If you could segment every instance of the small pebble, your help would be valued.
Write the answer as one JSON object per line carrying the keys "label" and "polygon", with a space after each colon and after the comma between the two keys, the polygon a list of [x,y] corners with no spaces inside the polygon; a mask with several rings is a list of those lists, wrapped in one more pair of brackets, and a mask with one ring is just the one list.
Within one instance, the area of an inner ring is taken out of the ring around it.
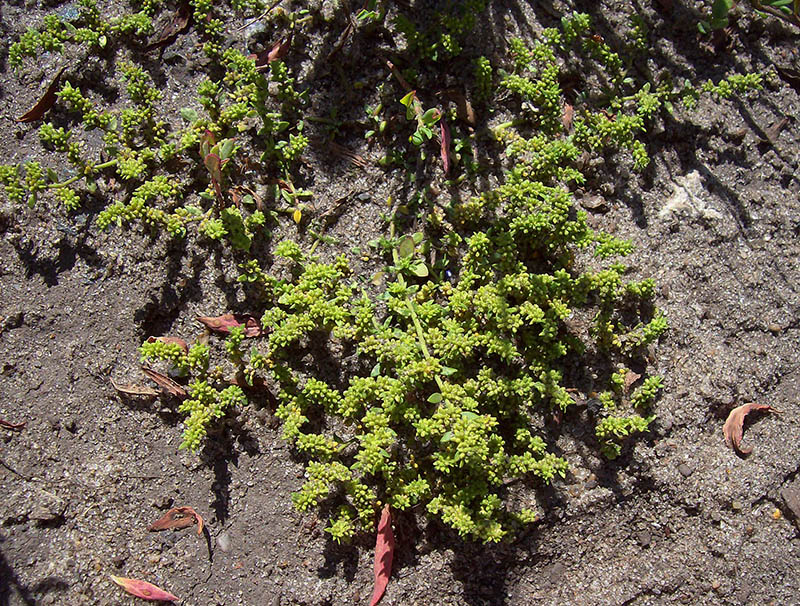
{"label": "small pebble", "polygon": [[229,534],[223,530],[217,537],[216,543],[219,548],[224,552],[228,552],[231,547],[231,540]]}
{"label": "small pebble", "polygon": [[681,474],[683,477],[687,478],[692,475],[693,471],[694,471],[689,465],[685,464],[682,464],[678,466],[678,470]]}
{"label": "small pebble", "polygon": [[636,538],[641,547],[647,547],[650,545],[652,538],[649,532],[644,530],[636,532]]}

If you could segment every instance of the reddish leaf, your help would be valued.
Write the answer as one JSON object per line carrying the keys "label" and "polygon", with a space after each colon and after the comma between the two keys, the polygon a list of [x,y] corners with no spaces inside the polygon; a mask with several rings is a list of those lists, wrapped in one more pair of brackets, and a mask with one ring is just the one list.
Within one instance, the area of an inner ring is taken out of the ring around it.
{"label": "reddish leaf", "polygon": [[178,601],[179,598],[145,581],[134,579],[119,577],[111,575],[112,580],[119,585],[129,593],[135,596],[146,600],[155,601]]}
{"label": "reddish leaf", "polygon": [[210,130],[206,130],[204,134],[201,138],[200,145],[200,151],[205,163],[205,158],[210,152],[214,145],[216,144],[214,135]]}
{"label": "reddish leaf", "polygon": [[111,382],[114,388],[119,392],[127,395],[136,396],[157,396],[159,392],[151,388],[134,384],[119,384],[115,382],[113,378],[110,378]]}
{"label": "reddish leaf", "polygon": [[440,121],[441,135],[441,146],[440,150],[445,176],[447,176],[450,170],[451,165],[449,151],[451,141],[450,130],[443,116]]}
{"label": "reddish leaf", "polygon": [[571,104],[567,103],[564,108],[562,115],[562,124],[565,131],[570,132],[573,121],[574,113],[574,108]]}
{"label": "reddish leaf", "polygon": [[176,344],[180,346],[184,353],[188,353],[189,349],[187,343],[183,339],[176,337],[165,336],[159,337],[154,337],[152,336],[147,339],[147,343],[152,343],[158,341],[168,344]]}
{"label": "reddish leaf", "polygon": [[142,367],[143,373],[155,382],[170,394],[183,399],[189,396],[185,389],[173,380],[165,375],[147,367]]}
{"label": "reddish leaf", "polygon": [[26,426],[26,422],[16,423],[12,423],[4,419],[0,419],[0,426],[7,429],[14,430],[20,430]]}
{"label": "reddish leaf", "polygon": [[263,71],[269,63],[281,59],[287,55],[290,48],[293,37],[293,31],[290,31],[287,37],[275,42],[269,50],[264,50],[257,54],[250,55],[249,58],[254,59],[258,70]]}
{"label": "reddish leaf", "polygon": [[182,2],[172,20],[166,24],[156,42],[149,44],[145,49],[146,52],[159,48],[163,48],[175,42],[178,36],[188,30],[190,20],[192,11],[188,2]]}
{"label": "reddish leaf", "polygon": [[744,420],[748,413],[754,410],[763,410],[780,412],[766,404],[753,403],[749,403],[733,409],[730,413],[723,427],[723,431],[726,444],[742,454],[748,454],[752,452],[752,448],[741,447],[740,444],[743,437],[743,426]]}
{"label": "reddish leaf", "polygon": [[170,529],[181,529],[191,526],[196,523],[198,526],[197,533],[201,536],[203,529],[203,518],[191,507],[184,507],[171,508],[158,520],[148,527],[148,531],[160,531]]}
{"label": "reddish leaf", "polygon": [[375,550],[374,571],[375,578],[373,595],[370,602],[370,606],[376,606],[383,596],[391,574],[393,555],[395,544],[391,522],[390,506],[386,504],[383,510],[379,524]]}
{"label": "reddish leaf", "polygon": [[63,67],[56,75],[51,82],[44,94],[34,106],[34,107],[23,115],[16,119],[19,122],[31,122],[41,119],[46,112],[53,106],[57,98],[56,95],[60,78],[66,67]]}
{"label": "reddish leaf", "polygon": [[239,326],[244,326],[245,337],[257,337],[262,335],[263,333],[260,323],[255,317],[247,314],[226,314],[218,317],[209,317],[203,316],[197,317],[197,320],[206,326],[209,330],[223,334],[228,334],[231,328]]}

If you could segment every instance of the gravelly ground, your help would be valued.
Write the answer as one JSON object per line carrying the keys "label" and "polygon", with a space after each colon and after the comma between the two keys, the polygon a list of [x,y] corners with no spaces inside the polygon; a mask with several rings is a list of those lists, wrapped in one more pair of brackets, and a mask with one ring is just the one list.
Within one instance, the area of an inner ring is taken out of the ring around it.
{"label": "gravelly ground", "polygon": [[[574,467],[567,480],[542,493],[543,521],[510,545],[487,547],[465,544],[438,527],[399,527],[395,572],[383,604],[513,605],[800,604],[800,452],[800,197],[798,91],[773,73],[763,94],[751,101],[703,102],[696,113],[664,121],[650,144],[656,162],[643,178],[620,173],[609,165],[605,184],[595,184],[606,202],[592,223],[636,242],[633,263],[641,276],[655,276],[659,285],[657,301],[672,326],[656,353],[653,368],[666,378],[654,431],[617,462],[605,463],[579,435],[563,435],[558,444]],[[65,604],[132,604],[108,581],[108,574],[145,577],[182,597],[185,604],[263,605],[368,603],[372,580],[372,553],[369,539],[341,548],[328,541],[315,517],[294,512],[288,495],[301,485],[302,465],[291,457],[268,409],[243,411],[199,457],[179,451],[181,420],[167,404],[121,400],[108,380],[130,381],[137,373],[137,345],[153,331],[191,336],[199,332],[192,317],[220,313],[241,301],[231,260],[221,252],[174,248],[137,231],[98,233],[85,218],[11,207],[3,198],[0,212],[2,292],[0,296],[0,419],[28,421],[23,431],[0,433],[0,605]],[[705,77],[733,70],[768,72],[772,64],[799,69],[798,32],[767,22],[742,20],[733,35],[734,52],[717,56],[696,46],[692,7],[677,1],[669,12],[647,2],[638,8],[653,23],[654,63]],[[349,204],[331,230],[346,251],[379,233],[382,203],[401,178],[373,167],[361,172],[319,154],[315,204],[325,211],[343,196],[367,192],[358,204]],[[30,105],[55,59],[48,57],[16,76],[0,63],[0,102],[7,117]],[[730,408],[749,401],[764,402],[783,412],[762,415],[745,430],[753,455],[741,459],[725,446],[720,429]],[[206,517],[209,534],[202,538],[189,531],[151,534],[145,528],[168,507],[190,503]],[[558,3],[538,14],[524,3],[493,6],[509,30],[527,35],[565,7]],[[43,12],[14,2],[2,7],[2,58],[11,39]],[[18,161],[35,153],[30,127],[4,121],[3,156]],[[627,2],[577,7],[593,12],[603,34],[612,35]],[[787,116],[790,121],[772,145],[764,141],[764,131]],[[188,69],[179,60],[169,82]],[[306,58],[322,41],[311,40]]]}

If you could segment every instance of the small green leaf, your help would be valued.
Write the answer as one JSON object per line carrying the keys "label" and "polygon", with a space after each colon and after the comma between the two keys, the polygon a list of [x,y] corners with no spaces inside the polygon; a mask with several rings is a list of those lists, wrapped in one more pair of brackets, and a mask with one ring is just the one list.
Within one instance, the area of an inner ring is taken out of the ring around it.
{"label": "small green leaf", "polygon": [[181,108],[180,113],[181,117],[188,122],[193,123],[198,119],[198,114],[196,110],[191,108]]}
{"label": "small green leaf", "polygon": [[426,264],[422,262],[416,264],[411,267],[412,272],[418,277],[423,278],[427,277],[429,274],[429,272]]}
{"label": "small green leaf", "polygon": [[458,370],[457,369],[445,366],[442,366],[441,369],[440,374],[443,376],[450,376],[458,372]]}
{"label": "small green leaf", "polygon": [[437,404],[441,402],[442,400],[442,394],[437,392],[438,393],[431,394],[427,399],[428,402],[433,404]]}
{"label": "small green leaf", "polygon": [[411,257],[413,254],[415,249],[415,245],[413,237],[407,234],[399,243],[396,249],[399,256],[402,259]]}
{"label": "small green leaf", "polygon": [[454,437],[454,433],[451,431],[447,431],[440,439],[440,443],[445,443],[450,441],[455,438]]}
{"label": "small green leaf", "polygon": [[230,139],[226,139],[220,142],[220,158],[223,160],[230,158],[232,154],[234,147],[234,140]]}

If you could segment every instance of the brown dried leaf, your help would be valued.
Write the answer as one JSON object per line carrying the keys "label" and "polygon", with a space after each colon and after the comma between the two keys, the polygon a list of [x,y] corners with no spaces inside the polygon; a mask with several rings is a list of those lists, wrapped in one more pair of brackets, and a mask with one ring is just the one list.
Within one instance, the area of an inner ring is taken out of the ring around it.
{"label": "brown dried leaf", "polygon": [[152,336],[147,339],[147,343],[152,343],[158,341],[168,344],[176,344],[180,346],[184,353],[188,353],[189,349],[187,343],[183,339],[176,337],[165,336],[159,337],[154,337]]}
{"label": "brown dried leaf", "polygon": [[631,387],[637,380],[641,378],[642,375],[629,370],[624,377],[624,381],[623,388],[625,394],[629,393]]}
{"label": "brown dried leaf", "polygon": [[156,42],[149,44],[145,49],[146,52],[159,48],[164,48],[174,42],[178,36],[188,30],[192,12],[189,2],[182,2],[179,6],[176,13],[171,21],[167,23],[161,32]]}
{"label": "brown dried leaf", "polygon": [[255,60],[256,68],[260,71],[266,68],[271,62],[281,59],[287,55],[290,48],[294,32],[291,30],[287,37],[275,42],[269,50],[264,50],[257,54],[249,56]]}
{"label": "brown dried leaf", "polygon": [[743,437],[743,424],[746,416],[753,410],[763,410],[780,412],[766,404],[752,403],[748,403],[733,409],[730,413],[723,427],[723,431],[726,444],[742,454],[748,454],[752,452],[752,448],[741,447],[740,443]]}
{"label": "brown dried leaf", "polygon": [[110,378],[111,382],[114,388],[119,392],[127,395],[136,396],[146,396],[151,397],[159,395],[159,392],[149,387],[132,384],[117,384],[113,378]]}
{"label": "brown dried leaf", "polygon": [[152,369],[144,366],[141,368],[145,375],[151,379],[170,394],[183,399],[188,397],[188,393],[183,387],[167,376]]}
{"label": "brown dried leaf", "polygon": [[225,314],[225,315],[214,317],[202,316],[195,318],[200,322],[206,326],[209,330],[223,334],[228,334],[231,328],[239,326],[244,326],[244,332],[246,337],[257,337],[262,335],[263,331],[259,322],[254,316],[246,314]]}
{"label": "brown dried leaf", "polygon": [[58,87],[60,78],[67,67],[62,67],[53,79],[44,94],[34,106],[28,112],[16,119],[19,122],[31,122],[41,119],[46,112],[53,106],[57,98],[56,94]]}
{"label": "brown dried leaf", "polygon": [[791,67],[785,67],[775,66],[780,77],[798,92],[800,92],[800,71]]}
{"label": "brown dried leaf", "polygon": [[443,164],[443,168],[445,176],[448,175],[451,167],[450,156],[450,149],[451,137],[449,128],[444,118],[442,117],[440,122],[441,134],[441,140],[440,153]]}
{"label": "brown dried leaf", "polygon": [[572,126],[574,114],[574,108],[572,104],[567,103],[564,108],[562,116],[562,124],[564,129],[568,134],[570,131]]}
{"label": "brown dried leaf", "polygon": [[476,122],[476,114],[471,104],[462,91],[456,88],[452,88],[442,91],[448,100],[453,102],[456,106],[457,117],[471,126],[474,126]]}
{"label": "brown dried leaf", "polygon": [[784,118],[770,127],[767,128],[763,131],[766,138],[765,142],[767,142],[773,145],[775,144],[779,136],[781,131],[787,126],[789,122],[789,118],[785,117]]}
{"label": "brown dried leaf", "polygon": [[191,507],[184,506],[170,509],[158,520],[148,527],[148,531],[161,531],[171,529],[182,529],[196,524],[198,525],[197,534],[201,535],[204,527],[203,518]]}
{"label": "brown dried leaf", "polygon": [[8,421],[4,419],[0,419],[0,426],[7,429],[14,430],[20,430],[25,427],[26,423],[25,421],[18,423],[13,423]]}

